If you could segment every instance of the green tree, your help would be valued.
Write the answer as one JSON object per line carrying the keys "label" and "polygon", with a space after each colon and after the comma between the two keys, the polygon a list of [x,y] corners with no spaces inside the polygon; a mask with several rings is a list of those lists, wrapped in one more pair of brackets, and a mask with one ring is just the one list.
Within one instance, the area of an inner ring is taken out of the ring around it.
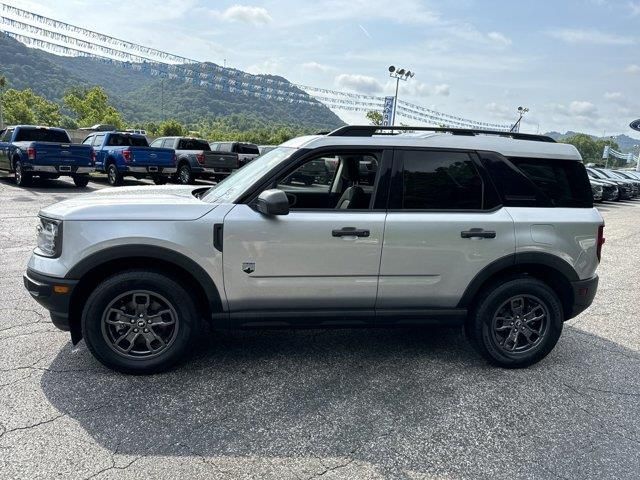
{"label": "green tree", "polygon": [[166,120],[168,121],[161,122],[158,129],[159,136],[182,136],[187,134],[188,129],[183,126],[182,124],[175,120]]}
{"label": "green tree", "polygon": [[381,126],[383,121],[383,115],[379,111],[371,110],[366,113],[366,117],[372,125]]}
{"label": "green tree", "polygon": [[103,88],[97,86],[89,89],[83,88],[74,88],[67,91],[63,98],[65,106],[75,114],[77,123],[81,127],[89,127],[96,124],[106,124],[115,126],[118,130],[124,128],[124,122],[121,113],[109,104],[109,100],[107,95]]}
{"label": "green tree", "polygon": [[597,140],[586,134],[577,134],[562,140],[563,143],[573,144],[580,153],[585,163],[593,162],[601,163],[605,145],[609,145],[613,149],[619,150],[619,147],[617,143],[611,140],[602,140],[604,139]]}
{"label": "green tree", "polygon": [[8,124],[34,124],[52,126],[58,126],[61,120],[60,108],[57,104],[37,95],[31,89],[20,90],[10,89],[3,93],[1,103],[3,104],[4,116]]}

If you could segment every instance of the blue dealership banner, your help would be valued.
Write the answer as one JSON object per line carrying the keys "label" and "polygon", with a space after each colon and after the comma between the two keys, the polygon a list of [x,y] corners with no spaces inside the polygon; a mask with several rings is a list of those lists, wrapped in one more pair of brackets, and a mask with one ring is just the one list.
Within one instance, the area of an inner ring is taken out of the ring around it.
{"label": "blue dealership banner", "polygon": [[393,116],[394,102],[394,96],[386,96],[385,99],[383,111],[383,115],[382,126],[391,126]]}

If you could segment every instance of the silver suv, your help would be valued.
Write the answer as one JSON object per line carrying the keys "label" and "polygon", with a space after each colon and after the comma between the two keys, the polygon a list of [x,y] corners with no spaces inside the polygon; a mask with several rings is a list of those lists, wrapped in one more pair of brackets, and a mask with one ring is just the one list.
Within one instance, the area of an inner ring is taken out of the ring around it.
{"label": "silver suv", "polygon": [[384,131],[377,127],[346,126],[326,135],[298,137],[263,155],[214,187],[177,186],[106,189],[48,206],[39,213],[38,242],[23,280],[28,291],[49,310],[55,326],[70,331],[74,344],[83,339],[98,360],[117,371],[146,374],[169,368],[183,357],[205,321],[217,328],[260,327],[345,327],[349,326],[462,325],[473,346],[489,361],[502,367],[524,367],[539,361],[555,347],[565,322],[587,308],[595,297],[604,221],[594,206],[589,180],[577,149],[546,137],[512,133],[414,127],[412,132]]}

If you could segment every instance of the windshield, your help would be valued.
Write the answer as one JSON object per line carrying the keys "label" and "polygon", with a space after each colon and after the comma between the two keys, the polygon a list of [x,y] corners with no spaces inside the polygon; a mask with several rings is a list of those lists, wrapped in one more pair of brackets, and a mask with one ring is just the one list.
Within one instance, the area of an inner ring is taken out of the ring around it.
{"label": "windshield", "polygon": [[290,147],[279,147],[257,158],[228,177],[207,191],[201,199],[206,202],[211,202],[230,203],[234,201],[255,182],[260,179],[267,173],[289,158],[297,149]]}

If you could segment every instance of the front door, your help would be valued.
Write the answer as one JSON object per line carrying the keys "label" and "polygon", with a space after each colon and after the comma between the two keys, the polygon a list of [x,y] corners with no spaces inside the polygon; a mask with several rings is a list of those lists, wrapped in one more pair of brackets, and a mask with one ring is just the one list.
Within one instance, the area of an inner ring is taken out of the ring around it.
{"label": "front door", "polygon": [[384,210],[375,210],[376,184],[361,183],[359,167],[362,158],[379,163],[383,152],[352,153],[335,152],[305,159],[299,164],[272,181],[266,188],[278,188],[286,192],[290,200],[291,210],[287,216],[265,216],[247,204],[236,205],[224,219],[224,285],[232,320],[244,324],[270,322],[281,324],[320,323],[367,323],[373,319],[386,214]]}
{"label": "front door", "polygon": [[7,129],[0,133],[0,169],[9,171],[11,166],[10,163],[9,152],[10,140],[12,136],[13,130]]}

